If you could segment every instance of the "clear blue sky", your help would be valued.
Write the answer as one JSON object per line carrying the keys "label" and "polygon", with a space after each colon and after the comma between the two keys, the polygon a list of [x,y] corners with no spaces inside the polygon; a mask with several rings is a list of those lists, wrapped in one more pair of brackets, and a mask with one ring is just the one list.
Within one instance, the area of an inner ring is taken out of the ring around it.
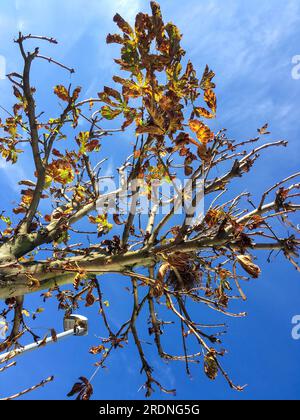
{"label": "clear blue sky", "polygon": [[[178,25],[184,35],[183,44],[200,75],[207,63],[216,72],[217,92],[219,103],[217,126],[229,128],[229,135],[241,141],[256,135],[256,129],[268,121],[274,140],[288,139],[289,149],[267,152],[256,166],[256,175],[244,176],[241,188],[260,193],[268,186],[299,169],[300,153],[299,141],[300,127],[300,81],[292,78],[292,57],[300,54],[300,4],[298,0],[254,0],[250,2],[239,0],[187,0],[183,2],[171,0],[160,0],[165,20],[171,20]],[[261,258],[263,274],[259,280],[251,281],[245,288],[249,299],[240,309],[248,312],[248,317],[242,320],[217,317],[200,308],[201,322],[225,322],[230,326],[223,345],[230,350],[224,361],[226,368],[237,383],[249,385],[242,395],[230,390],[221,377],[213,384],[203,375],[202,368],[193,368],[193,379],[186,378],[183,365],[160,363],[152,346],[145,346],[156,372],[166,387],[176,387],[178,399],[300,398],[300,342],[291,339],[291,318],[300,312],[300,278],[281,256],[269,264]],[[42,105],[49,103],[50,111],[57,111],[57,101],[47,97],[57,83],[82,85],[84,96],[89,97],[108,85],[116,68],[112,59],[117,56],[117,48],[105,45],[106,33],[116,31],[112,18],[116,11],[131,21],[138,11],[149,11],[149,2],[145,0],[43,0],[1,0],[0,25],[0,54],[6,58],[8,72],[20,70],[20,60],[12,40],[21,29],[24,33],[53,36],[59,40],[59,46],[42,45],[42,52],[76,69],[76,73],[71,77],[62,70],[43,62],[36,66],[33,75],[35,85],[39,87],[39,97]],[[90,376],[93,371],[92,363],[97,360],[87,353],[87,349],[97,343],[97,337],[105,333],[98,327],[96,309],[82,311],[91,319],[90,334],[87,338],[72,338],[58,345],[46,348],[20,358],[16,367],[1,375],[0,396],[5,396],[32,385],[50,375],[55,375],[55,382],[29,396],[41,399],[64,398],[72,385],[80,375]],[[128,347],[115,353],[94,381],[95,399],[130,399],[143,398],[144,394],[138,390],[144,379],[139,373],[140,363],[130,342]],[[19,167],[11,167],[0,160],[1,209],[13,208],[18,193],[17,180],[33,177],[29,155],[25,154]],[[104,291],[111,303],[108,313],[113,324],[117,326],[128,316],[126,303],[126,279],[107,275]],[[47,310],[36,323],[40,327],[61,329],[63,313],[57,313],[55,301],[42,305],[38,294],[27,298],[26,308],[45,306]],[[130,139],[115,137],[102,149],[110,158],[107,173],[125,156]],[[0,80],[0,104],[8,108],[11,103],[10,86],[7,80]],[[171,345],[176,338],[171,335],[165,344]],[[153,398],[166,398],[157,391]]]}

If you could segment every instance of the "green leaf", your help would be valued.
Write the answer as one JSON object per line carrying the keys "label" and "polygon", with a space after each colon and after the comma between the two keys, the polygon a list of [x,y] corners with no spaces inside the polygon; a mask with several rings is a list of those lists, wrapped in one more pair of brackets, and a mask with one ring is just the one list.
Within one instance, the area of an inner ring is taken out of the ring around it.
{"label": "green leaf", "polygon": [[114,111],[111,107],[107,106],[103,106],[101,109],[101,113],[102,117],[108,120],[112,120],[116,118],[117,116],[121,114],[122,111],[119,109],[115,109]]}

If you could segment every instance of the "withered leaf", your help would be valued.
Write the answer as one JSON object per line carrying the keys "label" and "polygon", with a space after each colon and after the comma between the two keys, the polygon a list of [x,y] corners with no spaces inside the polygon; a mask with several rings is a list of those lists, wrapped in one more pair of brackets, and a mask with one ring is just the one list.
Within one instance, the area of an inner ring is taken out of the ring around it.
{"label": "withered leaf", "polygon": [[239,255],[235,258],[237,258],[237,260],[244,270],[254,278],[258,278],[261,273],[261,271],[260,267],[253,263],[252,258],[250,255]]}
{"label": "withered leaf", "polygon": [[53,342],[57,342],[58,340],[57,339],[57,335],[55,329],[51,329],[51,337],[53,341]]}
{"label": "withered leaf", "polygon": [[217,103],[216,95],[212,89],[206,89],[204,95],[204,99],[209,108],[211,109],[213,113],[216,113]]}
{"label": "withered leaf", "polygon": [[197,116],[201,118],[202,117],[207,119],[211,119],[215,118],[215,114],[212,113],[205,109],[206,108],[201,107],[198,107],[194,108],[194,111]]}
{"label": "withered leaf", "polygon": [[98,355],[99,354],[104,350],[105,350],[105,347],[103,345],[99,345],[99,346],[92,347],[89,352],[90,353],[94,355]]}
{"label": "withered leaf", "polygon": [[217,86],[212,82],[212,80],[215,76],[215,73],[211,70],[210,70],[208,65],[207,64],[202,78],[202,79],[200,83],[200,88],[205,91],[205,90],[209,89],[213,89]]}
{"label": "withered leaf", "polygon": [[113,20],[123,32],[129,35],[131,35],[133,34],[133,30],[129,24],[117,13],[114,17]]}
{"label": "withered leaf", "polygon": [[104,93],[109,96],[110,96],[119,101],[122,101],[122,98],[120,93],[116,90],[112,88],[105,86],[104,89]]}
{"label": "withered leaf", "polygon": [[190,176],[193,172],[193,168],[191,166],[187,165],[186,164],[184,168],[185,170],[185,174],[186,176]]}
{"label": "withered leaf", "polygon": [[257,130],[260,135],[266,135],[271,134],[268,130],[268,126],[269,126],[267,122],[263,127]]}
{"label": "withered leaf", "polygon": [[215,359],[215,351],[210,351],[212,352],[208,352],[204,359],[204,369],[205,373],[209,379],[214,380],[217,378],[218,372],[218,366]]}
{"label": "withered leaf", "polygon": [[147,125],[145,126],[138,126],[136,130],[136,133],[139,134],[148,134],[146,133],[153,135],[163,135],[164,133],[164,131],[159,127],[155,125]]}
{"label": "withered leaf", "polygon": [[69,397],[71,397],[81,392],[84,388],[84,384],[82,383],[75,383],[72,388],[70,392],[66,395]]}
{"label": "withered leaf", "polygon": [[107,44],[115,43],[119,44],[123,44],[124,42],[124,41],[123,37],[117,34],[108,34],[106,40]]}
{"label": "withered leaf", "polygon": [[19,185],[24,185],[30,187],[35,187],[36,185],[36,183],[30,180],[21,180],[23,181],[19,181],[18,184]]}
{"label": "withered leaf", "polygon": [[47,170],[46,171],[49,178],[51,181],[51,179],[61,184],[65,185],[72,182],[74,178],[74,174],[72,166],[70,162],[66,159],[57,159],[59,160],[54,160],[47,166]]}
{"label": "withered leaf", "polygon": [[92,306],[95,303],[96,299],[94,296],[92,292],[92,290],[90,290],[87,294],[86,298],[86,302],[85,306],[88,307]]}
{"label": "withered leaf", "polygon": [[209,227],[213,227],[223,220],[224,220],[225,214],[223,210],[221,209],[210,209],[207,213],[205,217],[205,221]]}
{"label": "withered leaf", "polygon": [[122,225],[125,223],[120,220],[120,216],[118,214],[114,214],[113,216],[113,220],[116,225]]}
{"label": "withered leaf", "polygon": [[54,89],[54,93],[62,100],[68,102],[70,99],[68,90],[62,85],[57,85]]}
{"label": "withered leaf", "polygon": [[78,394],[76,399],[79,400],[89,400],[91,397],[93,393],[93,388],[88,379],[84,377],[80,377],[79,380],[81,381],[74,384],[71,391],[66,396],[71,397],[77,394]]}

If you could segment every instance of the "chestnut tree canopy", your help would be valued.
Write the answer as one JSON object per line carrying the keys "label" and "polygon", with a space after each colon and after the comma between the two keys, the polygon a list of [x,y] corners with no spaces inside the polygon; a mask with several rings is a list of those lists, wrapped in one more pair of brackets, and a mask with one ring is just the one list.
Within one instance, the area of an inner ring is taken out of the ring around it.
{"label": "chestnut tree canopy", "polygon": [[[42,43],[56,44],[57,40],[45,36],[20,33],[15,41],[23,60],[23,67],[8,75],[16,103],[0,123],[0,157],[13,165],[18,165],[20,153],[31,153],[34,169],[31,179],[19,179],[22,189],[15,208],[1,210],[0,218],[0,297],[5,303],[1,316],[6,320],[7,338],[0,346],[2,352],[10,352],[2,369],[9,368],[26,335],[35,340],[41,339],[33,331],[24,303],[28,293],[38,293],[43,300],[57,299],[59,309],[67,315],[83,306],[98,306],[99,320],[104,335],[89,351],[94,354],[97,372],[108,362],[111,353],[133,340],[140,363],[146,397],[157,388],[166,393],[176,393],[164,387],[148,360],[145,339],[153,341],[159,359],[182,362],[188,375],[191,364],[198,364],[211,381],[221,374],[230,387],[242,392],[243,387],[235,384],[227,372],[220,338],[224,328],[219,325],[203,325],[191,315],[191,309],[199,306],[232,317],[243,317],[242,303],[246,298],[243,288],[244,281],[258,278],[262,272],[255,259],[258,251],[267,257],[277,251],[299,272],[297,230],[292,217],[299,209],[299,173],[292,174],[272,185],[267,185],[263,196],[258,200],[245,191],[248,171],[255,170],[256,160],[265,153],[275,153],[276,148],[285,148],[288,142],[268,140],[270,134],[266,123],[250,140],[236,141],[230,139],[225,129],[215,132],[209,127],[217,112],[214,72],[207,66],[200,70],[200,78],[181,45],[182,34],[173,23],[164,23],[159,5],[151,1],[151,14],[138,13],[132,26],[118,14],[113,18],[120,31],[107,35],[107,44],[120,44],[120,56],[115,62],[116,73],[111,86],[105,86],[91,98],[83,98],[80,87],[57,85],[50,94],[56,95],[61,110],[48,119],[47,104],[39,104],[37,98],[38,89],[31,77],[32,66],[38,66],[40,60],[47,60],[51,66],[59,66],[73,74],[73,69],[41,53]],[[127,281],[129,302],[132,307],[131,315],[117,331],[112,327],[107,311],[108,301],[102,292],[102,281],[113,273]],[[118,179],[109,179],[116,187],[105,191],[103,185],[107,180],[102,171],[106,157],[101,152],[102,143],[123,131],[128,134],[133,150],[118,170]],[[83,376],[68,395],[81,399],[89,399],[93,393],[92,383]],[[182,354],[175,354],[169,341],[166,346],[164,337],[173,334],[182,344]],[[232,299],[240,299],[241,313],[235,313],[231,308]],[[27,53],[28,41],[37,43],[38,47]],[[240,191],[236,195],[237,187],[230,188],[234,179],[240,181]],[[32,389],[44,385],[54,378],[50,377]],[[56,333],[53,329],[49,333],[55,341]]]}

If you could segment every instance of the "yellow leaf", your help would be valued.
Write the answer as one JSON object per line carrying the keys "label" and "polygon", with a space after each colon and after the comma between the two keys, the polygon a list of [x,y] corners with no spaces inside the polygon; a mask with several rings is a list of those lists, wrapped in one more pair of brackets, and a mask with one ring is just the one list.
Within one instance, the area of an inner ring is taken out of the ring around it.
{"label": "yellow leaf", "polygon": [[204,99],[208,106],[215,114],[217,106],[217,101],[216,96],[213,90],[211,89],[206,89],[204,95]]}
{"label": "yellow leaf", "polygon": [[208,66],[206,66],[202,79],[200,83],[200,87],[202,90],[213,89],[216,87],[212,80],[215,76],[215,73],[211,70],[210,70]]}
{"label": "yellow leaf", "polygon": [[43,308],[38,308],[36,311],[36,313],[43,313],[45,309]]}
{"label": "yellow leaf", "polygon": [[197,138],[201,143],[205,145],[214,138],[214,133],[205,124],[198,120],[190,120],[189,125],[190,129],[197,134]]}
{"label": "yellow leaf", "polygon": [[62,100],[68,102],[70,98],[69,99],[69,94],[66,88],[62,85],[57,85],[54,89],[54,93]]}
{"label": "yellow leaf", "polygon": [[198,107],[194,109],[195,112],[198,117],[203,117],[208,119],[212,119],[215,118],[215,114],[209,112],[209,111],[202,107]]}

